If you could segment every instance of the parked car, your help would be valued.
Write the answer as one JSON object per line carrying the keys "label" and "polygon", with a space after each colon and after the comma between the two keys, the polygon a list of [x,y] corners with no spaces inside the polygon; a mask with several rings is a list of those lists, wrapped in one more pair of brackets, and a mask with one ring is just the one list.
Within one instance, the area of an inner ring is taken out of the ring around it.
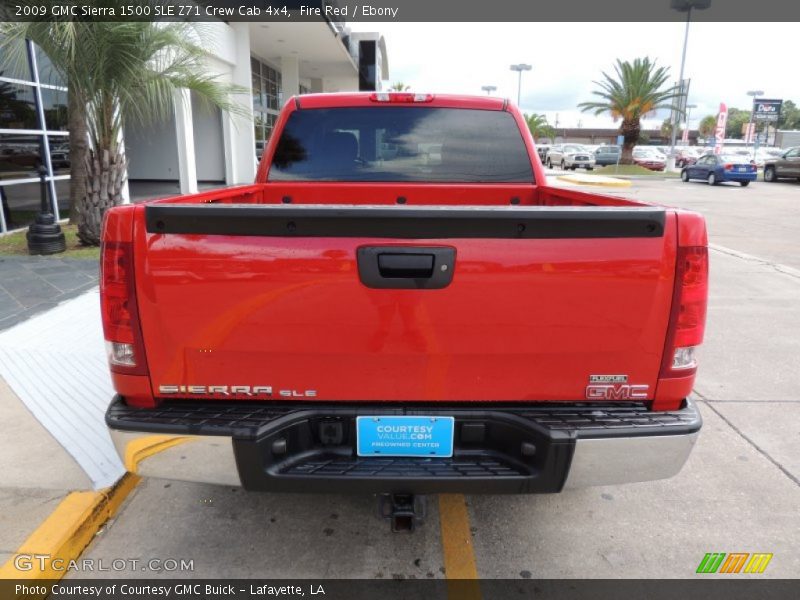
{"label": "parked car", "polygon": [[711,186],[722,182],[729,181],[737,182],[744,187],[757,178],[757,168],[754,161],[743,155],[737,154],[706,154],[698,159],[695,164],[683,168],[681,172],[681,178],[685,183],[692,179],[705,179]]}
{"label": "parked car", "polygon": [[651,147],[654,148],[657,152],[665,157],[665,158],[669,156],[671,150],[669,146],[655,146]]}
{"label": "parked car", "polygon": [[537,153],[542,163],[545,164],[548,152],[553,146],[549,144],[537,144],[536,149],[537,149]]}
{"label": "parked car", "polygon": [[621,154],[621,147],[616,145],[599,146],[595,151],[595,161],[597,166],[617,165]]}
{"label": "parked car", "polygon": [[595,166],[595,158],[592,152],[582,145],[576,144],[562,144],[551,148],[547,155],[546,163],[548,167],[560,166],[563,169],[569,169],[574,170],[579,167],[589,170],[593,170]]}
{"label": "parked car", "polygon": [[666,168],[666,159],[663,154],[654,149],[652,149],[645,147],[637,147],[633,149],[632,158],[635,164],[651,170],[662,171]]}
{"label": "parked car", "polygon": [[787,149],[780,157],[766,161],[764,167],[764,180],[768,182],[774,182],[782,178],[796,178],[800,181],[800,146]]}
{"label": "parked car", "polygon": [[[265,155],[253,184],[110,208],[103,226],[101,310],[114,390],[105,419],[118,452],[132,472],[151,477],[242,486],[248,491],[385,494],[384,513],[397,526],[405,525],[416,493],[553,493],[569,488],[668,478],[679,472],[698,437],[702,419],[691,397],[697,366],[695,348],[703,342],[708,286],[707,233],[701,213],[549,185],[519,110],[498,98],[381,93],[305,94],[286,102],[276,124],[274,153]],[[391,128],[404,132],[404,151],[393,158],[370,155],[366,145]],[[441,164],[434,170],[416,160],[424,145],[441,145]],[[413,207],[396,207],[399,196],[413,198]]]}
{"label": "parked car", "polygon": [[677,149],[676,166],[680,168],[694,164],[697,160],[704,152],[704,148],[692,147],[682,147]]}

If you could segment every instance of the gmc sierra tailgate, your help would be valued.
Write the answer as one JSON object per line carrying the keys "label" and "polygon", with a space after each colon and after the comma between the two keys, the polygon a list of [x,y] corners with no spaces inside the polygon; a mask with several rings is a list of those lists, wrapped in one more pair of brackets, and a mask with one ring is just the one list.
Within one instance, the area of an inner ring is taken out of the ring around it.
{"label": "gmc sierra tailgate", "polygon": [[333,401],[505,401],[580,400],[586,398],[587,385],[613,375],[631,385],[637,399],[652,398],[660,368],[672,298],[676,248],[675,214],[657,207],[349,207],[277,205],[187,205],[158,203],[138,208],[135,228],[136,247],[135,264],[138,305],[153,391],[156,396],[245,399],[284,398]]}

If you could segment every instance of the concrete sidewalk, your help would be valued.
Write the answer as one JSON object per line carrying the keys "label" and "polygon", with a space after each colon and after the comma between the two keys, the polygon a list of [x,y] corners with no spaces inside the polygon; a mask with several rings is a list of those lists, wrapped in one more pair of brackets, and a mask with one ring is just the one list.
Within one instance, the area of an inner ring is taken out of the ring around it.
{"label": "concrete sidewalk", "polygon": [[80,466],[35,418],[2,378],[0,378],[0,420],[4,425],[3,434],[0,438],[0,454],[2,461],[0,484],[0,564],[4,564],[17,550],[25,540],[53,511],[71,491],[91,489],[92,482]]}
{"label": "concrete sidewalk", "polygon": [[111,441],[104,422],[104,413],[114,393],[106,358],[101,324],[98,289],[94,288],[48,311],[0,333],[0,374],[28,410],[74,458],[89,477],[96,491],[113,485],[125,472]]}

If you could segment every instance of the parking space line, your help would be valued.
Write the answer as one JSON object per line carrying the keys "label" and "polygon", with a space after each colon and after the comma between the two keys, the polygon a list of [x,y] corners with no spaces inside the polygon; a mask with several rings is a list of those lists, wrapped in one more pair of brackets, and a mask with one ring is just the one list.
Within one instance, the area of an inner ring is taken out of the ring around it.
{"label": "parking space line", "polygon": [[[25,540],[16,553],[0,569],[0,579],[59,580],[66,574],[66,568],[70,561],[77,560],[103,524],[116,513],[124,501],[141,479],[137,476],[127,473],[115,486],[101,491],[71,492],[32,534]],[[46,562],[30,558],[34,556],[47,556]],[[18,564],[22,565],[24,569],[17,569]]]}
{"label": "parking space line", "polygon": [[742,252],[723,246],[709,242],[708,248],[715,251],[737,258],[764,266],[773,268],[777,272],[797,278],[800,278],[800,270],[792,267],[775,262],[771,260]]}
{"label": "parking space line", "polygon": [[448,597],[454,600],[480,600],[481,596],[478,579],[470,522],[465,497],[461,494],[439,494],[439,511],[445,574],[448,581]]}

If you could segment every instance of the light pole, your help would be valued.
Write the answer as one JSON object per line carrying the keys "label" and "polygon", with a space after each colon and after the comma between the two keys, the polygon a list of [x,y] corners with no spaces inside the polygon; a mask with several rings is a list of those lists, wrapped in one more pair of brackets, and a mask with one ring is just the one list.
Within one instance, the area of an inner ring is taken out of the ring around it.
{"label": "light pole", "polygon": [[[683,92],[683,84],[685,62],[688,40],[689,27],[692,9],[703,10],[708,9],[711,4],[711,0],[671,0],[671,8],[680,12],[686,12],[687,14],[683,47],[679,78],[679,89]],[[675,163],[676,120],[677,111],[673,111],[671,117],[671,138],[670,155],[668,159],[667,169],[674,169]],[[682,102],[678,99],[678,108]]]}
{"label": "light pole", "polygon": [[496,91],[497,87],[493,85],[485,85],[480,88],[488,94],[486,95],[491,95],[492,92]]}
{"label": "light pole", "polygon": [[747,91],[747,95],[752,97],[753,101],[751,104],[751,115],[749,120],[748,129],[748,136],[753,135],[751,139],[754,146],[753,152],[754,152],[753,158],[755,158],[755,131],[750,132],[754,127],[754,104],[756,97],[761,96],[766,92],[760,90],[751,90]]}
{"label": "light pole", "polygon": [[690,130],[690,122],[691,110],[699,106],[695,104],[687,104],[686,107],[687,111],[685,125],[686,138],[684,141],[688,146],[688,138]]}
{"label": "light pole", "polygon": [[521,63],[519,64],[514,64],[510,65],[510,70],[518,72],[518,91],[517,106],[521,105],[520,104],[521,94],[521,77],[523,71],[528,71],[532,70],[532,65],[528,64]]}

